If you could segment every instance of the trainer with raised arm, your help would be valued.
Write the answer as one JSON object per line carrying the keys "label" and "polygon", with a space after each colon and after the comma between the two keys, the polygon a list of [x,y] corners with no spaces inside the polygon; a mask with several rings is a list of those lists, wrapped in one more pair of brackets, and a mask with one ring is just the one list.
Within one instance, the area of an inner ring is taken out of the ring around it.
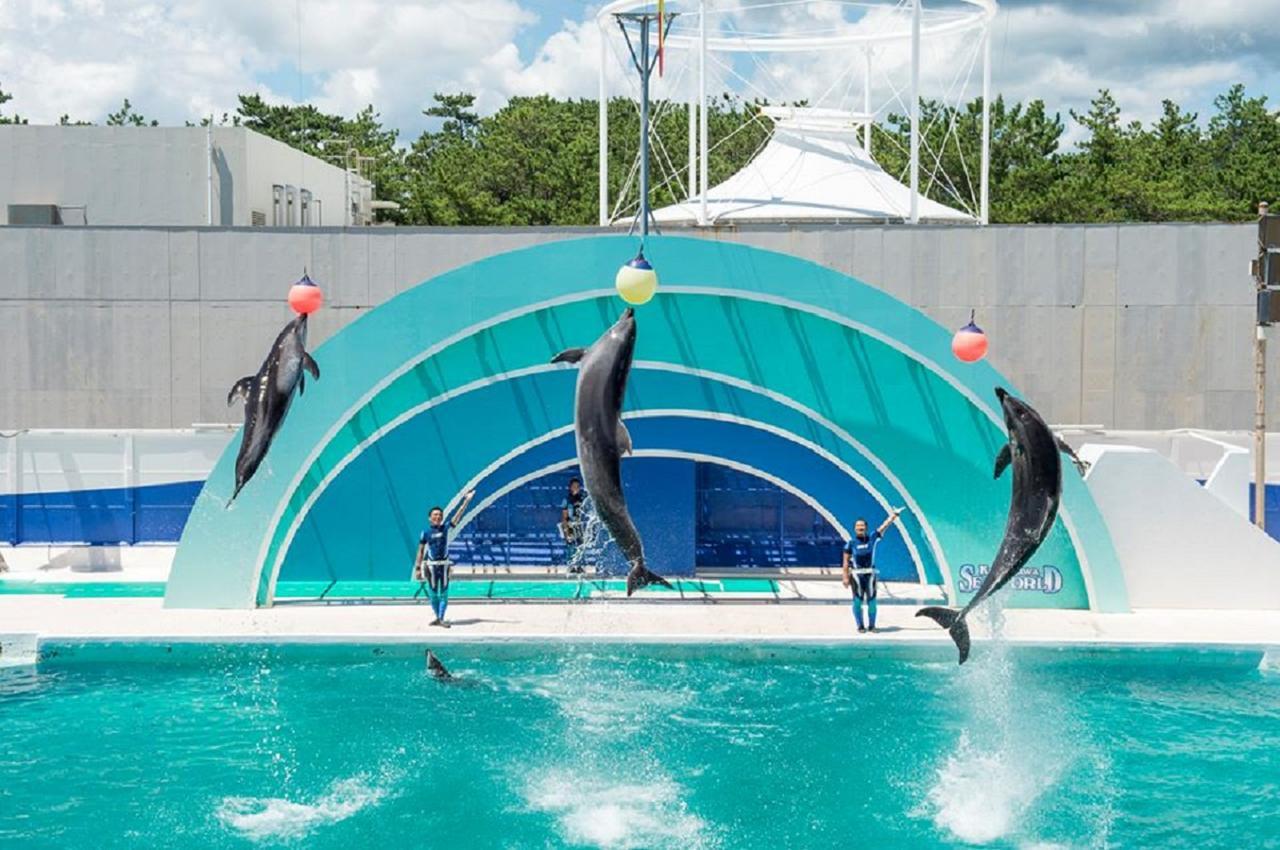
{"label": "trainer with raised arm", "polygon": [[445,622],[451,566],[448,551],[452,530],[456,527],[475,494],[474,490],[466,494],[450,521],[446,525],[443,508],[434,505],[429,512],[429,527],[421,532],[414,567],[414,580],[426,583],[435,618],[429,625],[448,628],[449,624]]}
{"label": "trainer with raised arm", "polygon": [[842,581],[844,586],[852,589],[852,606],[858,633],[864,633],[868,630],[864,622],[862,606],[866,601],[867,621],[871,632],[876,632],[877,596],[877,579],[875,565],[875,553],[877,545],[886,530],[894,523],[905,508],[897,508],[892,511],[877,529],[869,534],[867,521],[861,517],[855,521],[854,536],[845,544],[842,562]]}

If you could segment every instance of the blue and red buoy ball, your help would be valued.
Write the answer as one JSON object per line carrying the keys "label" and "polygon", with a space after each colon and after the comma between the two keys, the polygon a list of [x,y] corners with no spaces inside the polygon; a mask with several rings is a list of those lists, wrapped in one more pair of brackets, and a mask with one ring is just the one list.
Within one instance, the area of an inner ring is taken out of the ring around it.
{"label": "blue and red buoy ball", "polygon": [[305,272],[303,277],[291,287],[288,296],[288,303],[293,310],[302,315],[307,315],[316,311],[323,305],[323,293],[320,287],[313,282]]}
{"label": "blue and red buoy ball", "polygon": [[973,321],[974,317],[971,312],[970,322],[956,332],[952,341],[952,349],[954,356],[962,362],[971,363],[979,361],[988,353],[988,341],[985,333]]}

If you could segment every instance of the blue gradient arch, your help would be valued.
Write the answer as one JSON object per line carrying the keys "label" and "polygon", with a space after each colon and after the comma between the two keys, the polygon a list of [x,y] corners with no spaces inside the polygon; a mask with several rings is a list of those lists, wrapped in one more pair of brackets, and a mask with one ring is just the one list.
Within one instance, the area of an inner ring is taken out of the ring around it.
{"label": "blue gradient arch", "polygon": [[[213,472],[188,521],[165,598],[169,606],[236,607],[269,604],[282,564],[305,555],[298,536],[316,510],[326,511],[347,476],[379,474],[382,485],[421,502],[441,492],[456,492],[494,465],[570,424],[573,372],[547,368],[546,359],[560,348],[590,343],[615,317],[621,306],[606,286],[634,243],[621,237],[596,237],[543,245],[489,258],[430,280],[369,312],[315,351],[325,376],[298,399],[263,468],[230,510],[224,510],[236,446],[232,444]],[[965,596],[957,580],[964,564],[983,564],[999,542],[1007,509],[1008,482],[991,481],[991,459],[1005,437],[991,388],[1009,384],[987,364],[960,365],[949,353],[950,332],[879,290],[811,263],[781,254],[698,239],[658,237],[647,248],[665,281],[659,296],[640,310],[635,387],[628,410],[660,411],[668,407],[736,418],[823,447],[843,445],[849,470],[870,470],[888,483],[878,492],[912,499],[917,525],[906,530],[913,544],[935,562],[954,599]],[[1037,557],[1059,568],[1067,580],[1062,594],[1010,593],[1011,604],[1127,610],[1124,586],[1106,528],[1081,480],[1068,474],[1059,524]],[[420,485],[427,473],[390,450],[401,428],[415,430],[441,448],[432,458],[430,493]],[[798,489],[799,462],[779,455],[763,472]],[[404,544],[365,535],[366,559]],[[726,461],[746,463],[746,442],[738,438],[721,448]],[[686,378],[689,398],[671,406],[662,395]],[[483,414],[461,412],[478,392],[491,399]],[[675,454],[693,450],[673,444],[664,449]]]}
{"label": "blue gradient arch", "polygon": [[[462,429],[477,411],[494,411],[492,392],[477,391],[409,420],[360,457],[366,462],[347,467],[307,513],[290,544],[280,572],[281,580],[352,577],[351,565],[360,564],[358,576],[371,579],[404,579],[416,547],[416,531],[425,506],[418,486],[406,476],[390,488],[382,465],[391,462],[417,468],[429,464],[435,444],[428,437],[453,438],[449,422]],[[631,411],[626,418],[640,457],[677,457],[724,464],[776,483],[819,511],[840,534],[847,536],[854,516],[866,505],[866,493],[885,510],[905,500],[863,460],[835,443],[833,452],[770,423],[721,412],[670,409]],[[464,527],[495,500],[523,483],[576,464],[573,431],[565,426],[496,460],[464,485],[477,491],[476,502],[464,519]],[[944,576],[931,548],[913,544],[922,538],[918,520],[909,514],[903,518],[908,562],[883,565],[888,578],[944,584]],[[640,396],[664,380],[667,398],[679,397],[668,376],[639,372],[634,377]],[[519,378],[517,382],[551,391],[564,372]],[[656,569],[691,568],[692,564],[666,565],[650,560]],[[791,477],[782,480],[767,470],[788,468]],[[363,530],[359,536],[351,533],[353,525]],[[693,389],[697,379],[683,379]]]}

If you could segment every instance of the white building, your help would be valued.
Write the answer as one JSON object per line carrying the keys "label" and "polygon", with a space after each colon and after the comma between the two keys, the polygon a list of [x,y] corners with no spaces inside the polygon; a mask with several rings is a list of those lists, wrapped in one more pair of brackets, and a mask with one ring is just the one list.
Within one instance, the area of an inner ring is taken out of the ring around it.
{"label": "white building", "polygon": [[355,173],[242,127],[129,127],[0,125],[0,224],[60,224],[190,226],[268,226],[283,227],[356,226],[372,224],[372,184]]}

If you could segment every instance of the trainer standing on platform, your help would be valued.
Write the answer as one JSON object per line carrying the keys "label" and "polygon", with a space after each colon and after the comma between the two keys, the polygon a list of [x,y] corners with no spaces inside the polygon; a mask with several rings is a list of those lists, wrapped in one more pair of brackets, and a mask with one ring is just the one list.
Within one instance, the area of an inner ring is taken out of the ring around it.
{"label": "trainer standing on platform", "polygon": [[447,525],[445,521],[443,508],[436,506],[429,510],[429,527],[421,532],[414,568],[414,580],[421,582],[426,582],[432,609],[436,616],[429,625],[450,627],[445,621],[451,566],[448,556],[448,548],[452,530],[456,527],[475,494],[474,490],[467,493]]}
{"label": "trainer standing on platform", "polygon": [[842,583],[852,589],[853,601],[852,605],[858,633],[865,633],[867,628],[864,624],[862,605],[866,602],[868,623],[871,632],[876,632],[877,596],[877,580],[875,566],[875,550],[883,534],[906,508],[897,508],[892,511],[876,531],[869,534],[866,519],[860,518],[855,521],[854,537],[845,544],[842,562]]}
{"label": "trainer standing on platform", "polygon": [[580,479],[576,476],[569,479],[567,494],[561,505],[561,520],[559,524],[560,533],[566,547],[565,557],[571,573],[579,573],[583,571],[582,565],[575,560],[579,548],[583,543],[584,524],[583,509],[585,497]]}

